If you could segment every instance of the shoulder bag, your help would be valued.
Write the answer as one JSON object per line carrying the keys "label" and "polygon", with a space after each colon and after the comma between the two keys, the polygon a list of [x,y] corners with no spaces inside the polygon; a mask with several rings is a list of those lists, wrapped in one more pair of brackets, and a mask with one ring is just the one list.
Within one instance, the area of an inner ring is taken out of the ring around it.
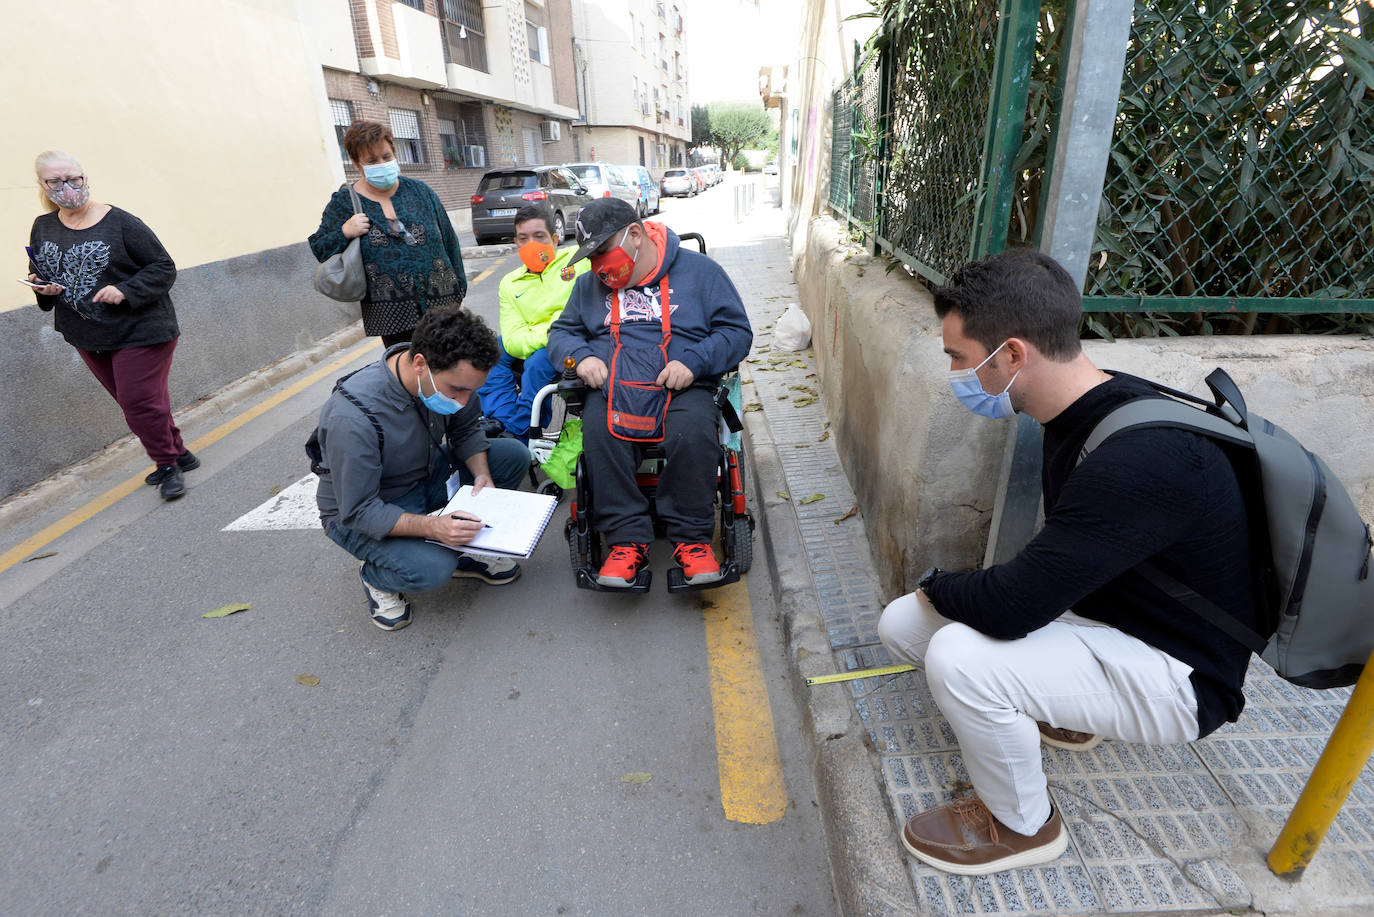
{"label": "shoulder bag", "polygon": [[[366,294],[366,279],[361,252],[361,236],[350,239],[344,251],[330,257],[316,267],[313,284],[318,292],[332,299],[345,302],[357,302]],[[361,212],[361,204],[358,196],[350,182],[348,186],[354,214]]]}

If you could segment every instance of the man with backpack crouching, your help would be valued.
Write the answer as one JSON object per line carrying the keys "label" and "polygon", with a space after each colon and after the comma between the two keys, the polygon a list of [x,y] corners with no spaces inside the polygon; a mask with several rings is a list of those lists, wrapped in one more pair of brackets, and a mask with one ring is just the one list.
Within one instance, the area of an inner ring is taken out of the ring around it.
{"label": "man with backpack crouching", "polygon": [[945,872],[976,875],[1052,861],[1066,849],[1067,833],[1048,791],[1038,744],[1086,750],[1105,737],[1133,743],[1168,744],[1192,741],[1239,717],[1250,651],[1132,571],[1146,561],[1211,601],[1250,630],[1264,632],[1257,608],[1247,507],[1238,475],[1220,445],[1200,433],[1163,427],[1127,429],[1108,438],[1080,461],[1080,451],[1099,420],[1124,402],[1161,396],[1145,380],[1098,370],[1080,348],[1081,297],[1069,275],[1053,259],[1036,251],[1016,248],[964,266],[934,297],[955,396],[976,415],[1006,419],[1023,412],[1043,424],[1044,527],[1013,560],[973,572],[926,571],[915,591],[888,604],[879,623],[880,639],[896,657],[924,667],[933,697],[955,733],[976,795],[913,816],[902,830],[903,845],[917,858]]}
{"label": "man with backpack crouching", "polygon": [[322,410],[318,427],[306,447],[319,478],[317,500],[324,528],[331,539],[363,563],[360,572],[373,623],[385,630],[397,630],[410,623],[412,611],[406,593],[434,590],[453,577],[475,577],[495,586],[515,580],[521,569],[511,560],[470,555],[456,551],[483,529],[480,519],[426,515],[447,503],[446,483],[454,472],[476,491],[487,486],[517,489],[529,467],[529,450],[516,440],[503,438],[489,442],[481,429],[481,401],[476,395],[498,357],[496,336],[477,315],[455,306],[429,310],[416,326],[410,342],[388,347],[382,359],[340,379]]}

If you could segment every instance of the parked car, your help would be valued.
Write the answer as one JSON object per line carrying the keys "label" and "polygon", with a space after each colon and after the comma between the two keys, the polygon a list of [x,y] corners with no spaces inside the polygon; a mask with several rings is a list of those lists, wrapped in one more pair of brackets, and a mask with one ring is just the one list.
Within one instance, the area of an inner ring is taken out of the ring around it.
{"label": "parked car", "polygon": [[704,166],[692,168],[691,172],[697,184],[699,191],[703,191],[711,186]]}
{"label": "parked car", "polygon": [[689,169],[683,168],[671,168],[664,171],[660,187],[662,196],[685,197],[695,196],[698,191],[697,184]]}
{"label": "parked car", "polygon": [[625,174],[618,167],[607,163],[593,162],[564,164],[564,168],[573,173],[587,188],[593,198],[618,197],[637,207],[638,194]]}
{"label": "parked car", "polygon": [[720,183],[723,179],[723,174],[717,164],[707,164],[701,167],[704,170],[708,188]]}
{"label": "parked car", "polygon": [[584,184],[570,171],[560,166],[533,166],[488,171],[481,179],[477,192],[471,198],[473,232],[479,245],[514,238],[514,217],[519,208],[525,204],[541,202],[548,206],[553,218],[555,232],[561,237],[565,236],[564,228],[573,225],[582,207],[594,199]]}
{"label": "parked car", "polygon": [[637,192],[637,211],[641,219],[646,216],[660,211],[660,204],[661,194],[658,184],[654,182],[651,175],[645,166],[627,165],[618,167],[628,179]]}

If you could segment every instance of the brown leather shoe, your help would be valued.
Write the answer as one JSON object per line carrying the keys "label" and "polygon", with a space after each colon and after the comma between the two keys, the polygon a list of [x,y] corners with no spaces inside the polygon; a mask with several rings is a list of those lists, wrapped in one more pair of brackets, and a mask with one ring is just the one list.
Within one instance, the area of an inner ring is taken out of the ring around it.
{"label": "brown leather shoe", "polygon": [[1008,869],[1025,867],[1055,860],[1066,850],[1068,838],[1058,811],[1052,807],[1051,819],[1034,835],[1029,837],[1016,833],[998,821],[977,797],[965,797],[947,805],[918,814],[907,821],[902,833],[903,846],[916,858],[940,870],[961,875],[984,875]]}
{"label": "brown leather shoe", "polygon": [[1058,728],[1044,722],[1036,721],[1040,733],[1042,742],[1047,745],[1072,751],[1086,751],[1095,747],[1103,741],[1104,737],[1100,735]]}

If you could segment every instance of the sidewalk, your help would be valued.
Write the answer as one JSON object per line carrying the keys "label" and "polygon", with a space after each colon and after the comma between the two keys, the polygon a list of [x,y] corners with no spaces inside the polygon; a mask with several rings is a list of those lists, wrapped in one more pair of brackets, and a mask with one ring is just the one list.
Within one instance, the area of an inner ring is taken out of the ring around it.
{"label": "sidewalk", "polygon": [[1309,691],[1291,686],[1256,659],[1249,672],[1246,711],[1240,721],[1188,746],[1155,747],[1106,742],[1086,754],[1043,749],[1051,791],[1070,829],[1069,851],[1053,864],[973,878],[948,875],[918,863],[903,852],[896,833],[905,817],[946,801],[969,786],[956,741],[935,707],[921,672],[807,688],[805,677],[893,663],[876,638],[876,624],[887,597],[879,595],[869,544],[827,422],[813,354],[772,352],[771,325],[798,293],[791,279],[783,218],[769,195],[729,237],[713,239],[712,254],[730,273],[750,310],[757,339],[744,371],[751,495],[792,661],[792,684],[808,717],[813,764],[841,912],[848,915],[1256,913],[1316,917],[1374,914],[1374,766],[1367,767],[1300,883],[1278,880],[1263,861],[1344,707],[1349,691]]}

